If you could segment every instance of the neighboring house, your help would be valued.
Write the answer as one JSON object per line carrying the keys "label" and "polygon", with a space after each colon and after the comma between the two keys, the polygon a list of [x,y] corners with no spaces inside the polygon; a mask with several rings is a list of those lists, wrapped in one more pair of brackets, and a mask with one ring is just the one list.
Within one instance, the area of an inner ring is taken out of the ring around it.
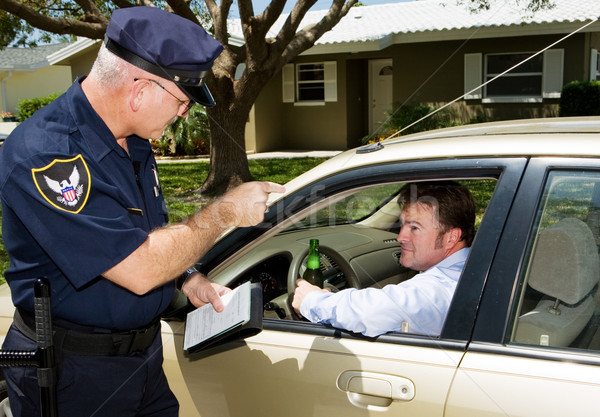
{"label": "neighboring house", "polygon": [[[19,102],[24,99],[43,97],[53,94],[60,94],[66,91],[78,75],[86,74],[90,68],[98,48],[94,46],[99,42],[87,39],[83,39],[75,42],[40,46],[32,48],[7,48],[0,51],[0,104],[1,112],[7,112],[17,116]],[[13,122],[0,122],[0,137],[10,133],[17,123]]]}
{"label": "neighboring house", "polygon": [[[596,22],[561,42],[555,42],[600,16],[600,0],[553,0],[554,8],[529,15],[523,12],[524,1],[493,2],[490,10],[472,14],[466,5],[457,5],[457,0],[416,0],[418,1],[355,7],[329,32],[325,33],[312,47],[289,64],[267,84],[252,109],[246,129],[246,147],[248,152],[302,149],[340,150],[359,145],[364,137],[377,132],[391,110],[402,104],[429,103],[439,106],[451,102],[449,108],[458,120],[466,122],[477,116],[493,120],[557,115],[561,88],[570,81],[600,79],[600,65],[597,52],[600,48],[600,23]],[[88,73],[101,41],[82,39],[47,56],[49,65],[71,68],[70,77],[62,91],[78,76]],[[546,47],[550,47],[509,74],[481,88],[476,87]],[[301,27],[319,21],[327,10],[308,12]],[[239,20],[233,19],[229,31],[236,41],[242,39]],[[47,86],[46,76],[40,76],[37,82]],[[39,89],[41,97],[53,91]],[[281,15],[280,24],[288,16]],[[277,23],[271,33],[276,35]]]}
{"label": "neighboring house", "polygon": [[[297,58],[269,83],[255,104],[247,130],[246,140],[247,148],[259,152],[280,149],[345,149],[359,145],[362,138],[377,131],[388,112],[400,104],[421,103],[444,104],[468,94],[449,107],[461,121],[467,122],[478,115],[490,120],[558,115],[558,104],[562,87],[570,81],[600,79],[600,69],[597,52],[600,48],[600,22],[595,23],[578,33],[551,47],[514,71],[482,88],[476,87],[531,55],[547,47],[600,15],[600,0],[553,0],[555,7],[529,16],[522,9],[526,1],[519,2],[521,8],[515,7],[516,1],[491,2],[493,6],[489,11],[470,13],[465,5],[457,5],[455,0],[421,0],[391,4],[356,7],[310,49]],[[318,21],[327,11],[308,12],[302,25]],[[239,37],[240,29],[233,24],[229,32]]]}
{"label": "neighboring house", "polygon": [[48,60],[48,56],[67,47],[68,43],[46,45],[33,48],[6,48],[0,51],[0,93],[1,97],[0,104],[1,112],[9,112],[16,115],[19,102],[24,99],[41,97],[56,93],[63,93],[72,82],[70,66],[54,65]]}

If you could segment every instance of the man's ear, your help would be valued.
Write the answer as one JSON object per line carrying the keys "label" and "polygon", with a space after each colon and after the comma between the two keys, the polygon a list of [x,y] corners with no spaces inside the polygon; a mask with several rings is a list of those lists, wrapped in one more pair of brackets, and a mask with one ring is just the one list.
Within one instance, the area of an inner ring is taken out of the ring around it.
{"label": "man's ear", "polygon": [[143,80],[137,80],[131,88],[129,98],[129,105],[132,111],[137,112],[141,107],[143,96],[145,92],[145,88],[149,84]]}
{"label": "man's ear", "polygon": [[444,237],[444,242],[447,246],[448,247],[452,247],[456,245],[461,239],[462,235],[462,230],[459,228],[452,228],[447,231]]}

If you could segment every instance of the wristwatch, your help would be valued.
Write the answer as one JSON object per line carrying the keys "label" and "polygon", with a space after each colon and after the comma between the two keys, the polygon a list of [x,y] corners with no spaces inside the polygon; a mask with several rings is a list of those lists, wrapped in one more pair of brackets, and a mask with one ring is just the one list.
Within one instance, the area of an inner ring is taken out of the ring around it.
{"label": "wristwatch", "polygon": [[188,269],[184,272],[184,273],[180,275],[176,282],[176,289],[181,290],[184,284],[188,277],[195,273],[199,272],[196,268],[192,267]]}

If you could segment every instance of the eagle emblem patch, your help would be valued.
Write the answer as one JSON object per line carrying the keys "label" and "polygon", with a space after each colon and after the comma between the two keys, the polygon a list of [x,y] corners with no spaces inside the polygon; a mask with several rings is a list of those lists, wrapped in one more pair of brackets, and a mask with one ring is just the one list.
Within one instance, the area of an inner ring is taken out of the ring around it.
{"label": "eagle emblem patch", "polygon": [[36,169],[32,169],[32,174],[34,182],[41,195],[53,206],[59,209],[74,213],[79,213],[87,201],[89,195],[91,179],[88,167],[81,154],[74,158],[66,160],[55,159],[52,163],[42,168]]}

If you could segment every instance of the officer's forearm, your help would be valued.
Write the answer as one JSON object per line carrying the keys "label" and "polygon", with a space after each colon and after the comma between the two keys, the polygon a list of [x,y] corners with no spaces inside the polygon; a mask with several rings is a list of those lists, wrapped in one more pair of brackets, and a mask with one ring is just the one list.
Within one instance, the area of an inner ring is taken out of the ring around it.
{"label": "officer's forearm", "polygon": [[210,249],[220,234],[236,223],[236,214],[228,205],[224,205],[217,201],[201,211],[195,214],[185,221],[177,224],[169,225],[151,232],[145,242],[125,259],[103,274],[104,277],[137,294],[143,294],[177,277],[187,268],[192,265]]}
{"label": "officer's forearm", "polygon": [[256,225],[263,221],[268,195],[273,192],[281,193],[285,191],[284,187],[277,184],[266,182],[249,182],[232,189],[213,203],[184,222],[159,229],[150,233],[145,242],[125,259],[105,273],[105,277],[137,294],[143,294],[177,277],[187,268],[192,265],[210,249],[220,234],[231,227]]}

